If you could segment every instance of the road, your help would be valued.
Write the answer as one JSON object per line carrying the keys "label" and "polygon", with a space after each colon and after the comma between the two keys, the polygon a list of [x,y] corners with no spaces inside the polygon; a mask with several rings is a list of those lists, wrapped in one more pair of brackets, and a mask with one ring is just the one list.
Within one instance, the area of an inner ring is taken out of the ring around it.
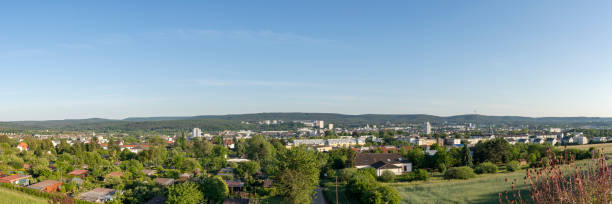
{"label": "road", "polygon": [[319,187],[316,189],[316,193],[315,196],[312,201],[311,203],[314,204],[327,204],[327,203],[323,196],[322,189],[323,188]]}

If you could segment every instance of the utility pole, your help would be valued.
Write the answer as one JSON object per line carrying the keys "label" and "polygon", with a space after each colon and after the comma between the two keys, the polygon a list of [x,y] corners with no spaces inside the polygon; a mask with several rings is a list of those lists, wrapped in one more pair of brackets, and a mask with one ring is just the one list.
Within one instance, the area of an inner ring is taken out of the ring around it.
{"label": "utility pole", "polygon": [[336,204],[340,203],[338,201],[338,176],[335,176],[336,182]]}

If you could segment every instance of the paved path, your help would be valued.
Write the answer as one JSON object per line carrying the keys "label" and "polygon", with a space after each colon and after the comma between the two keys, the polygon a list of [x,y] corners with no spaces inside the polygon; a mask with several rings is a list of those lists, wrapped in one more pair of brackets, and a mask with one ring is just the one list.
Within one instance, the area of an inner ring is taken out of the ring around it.
{"label": "paved path", "polygon": [[316,192],[315,196],[312,200],[311,204],[327,204],[327,203],[323,196],[322,188],[320,187],[319,186],[316,190]]}

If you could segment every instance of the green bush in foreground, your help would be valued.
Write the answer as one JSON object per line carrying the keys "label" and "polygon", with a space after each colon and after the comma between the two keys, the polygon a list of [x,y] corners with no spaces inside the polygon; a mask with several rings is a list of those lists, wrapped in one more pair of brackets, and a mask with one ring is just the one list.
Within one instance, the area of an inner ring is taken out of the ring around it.
{"label": "green bush in foreground", "polygon": [[513,172],[519,169],[520,167],[520,163],[517,161],[511,161],[507,163],[506,166],[507,171],[512,172]]}
{"label": "green bush in foreground", "polygon": [[479,174],[488,173],[497,173],[498,169],[498,167],[494,164],[490,162],[484,162],[482,163],[481,163],[475,167],[474,171]]}
{"label": "green bush in foreground", "polygon": [[454,167],[449,169],[445,172],[444,177],[446,179],[466,179],[473,178],[477,175],[473,172],[475,171],[471,168],[466,166],[461,166],[463,167]]}

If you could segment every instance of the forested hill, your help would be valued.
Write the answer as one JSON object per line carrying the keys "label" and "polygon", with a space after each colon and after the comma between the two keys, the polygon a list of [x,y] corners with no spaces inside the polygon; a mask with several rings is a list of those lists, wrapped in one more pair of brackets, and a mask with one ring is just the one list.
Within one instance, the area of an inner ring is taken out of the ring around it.
{"label": "forested hill", "polygon": [[[113,120],[96,118],[86,119],[39,121],[28,121],[0,122],[0,128],[23,129],[31,128],[36,129],[88,130],[164,130],[189,129],[196,127],[211,131],[228,129],[232,130],[247,129],[267,129],[272,130],[297,127],[298,125],[292,123],[268,127],[263,127],[254,123],[264,120],[282,120],[287,122],[297,120],[323,120],[327,123],[334,123],[336,127],[355,127],[369,125],[401,125],[421,123],[428,121],[435,124],[446,123],[474,123],[480,125],[519,125],[524,124],[535,125],[604,126],[612,127],[612,118],[584,117],[544,117],[538,118],[514,116],[461,115],[445,117],[421,114],[398,115],[388,114],[374,114],[352,115],[328,113],[256,113],[254,114],[214,115],[179,117],[142,117],[128,118],[121,120]],[[249,125],[241,123],[241,121],[249,121]]]}

